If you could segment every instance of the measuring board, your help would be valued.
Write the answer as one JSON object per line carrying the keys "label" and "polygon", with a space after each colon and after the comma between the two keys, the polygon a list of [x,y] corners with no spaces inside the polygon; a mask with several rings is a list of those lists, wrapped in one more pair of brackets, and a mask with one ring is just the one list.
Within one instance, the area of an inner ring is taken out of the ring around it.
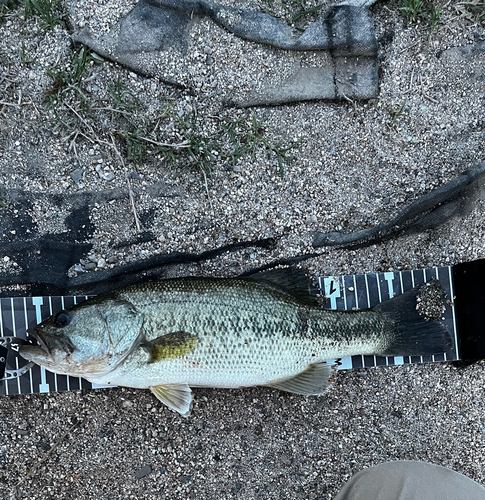
{"label": "measuring board", "polygon": [[[317,280],[320,287],[327,300],[324,308],[342,310],[366,309],[407,291],[430,280],[439,280],[445,292],[449,304],[453,303],[455,295],[453,266],[421,270],[322,277]],[[14,336],[18,338],[27,338],[26,330],[45,320],[51,315],[80,303],[90,297],[84,296],[78,297],[20,297],[0,299],[0,337]],[[0,381],[0,395],[9,395],[52,392],[96,388],[104,387],[89,382],[81,378],[55,374],[35,364],[31,370],[19,377]],[[460,359],[460,343],[454,306],[448,304],[441,319],[453,336],[453,348],[449,353],[430,356],[392,357],[366,356],[354,356],[342,359],[339,369],[348,369],[416,363],[452,361]],[[14,376],[27,362],[21,358],[11,349],[0,346],[0,380],[6,368]],[[476,261],[482,262],[481,266],[485,269],[484,261]]]}

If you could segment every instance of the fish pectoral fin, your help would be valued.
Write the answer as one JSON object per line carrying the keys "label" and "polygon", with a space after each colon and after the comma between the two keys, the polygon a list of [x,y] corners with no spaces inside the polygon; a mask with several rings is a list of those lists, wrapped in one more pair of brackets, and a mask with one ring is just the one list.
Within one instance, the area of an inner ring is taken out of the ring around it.
{"label": "fish pectoral fin", "polygon": [[188,417],[192,408],[193,399],[190,387],[186,384],[169,384],[165,385],[151,386],[150,389],[159,400],[171,409],[178,412],[184,417]]}
{"label": "fish pectoral fin", "polygon": [[153,363],[159,361],[180,358],[194,351],[198,343],[198,337],[189,333],[181,331],[172,332],[157,338],[145,344],[144,346],[150,353],[151,357],[149,363]]}
{"label": "fish pectoral fin", "polygon": [[319,395],[325,392],[330,384],[329,379],[333,371],[332,365],[325,362],[318,362],[320,363],[311,364],[306,370],[291,378],[274,384],[270,384],[270,387],[276,388],[284,391],[302,395]]}

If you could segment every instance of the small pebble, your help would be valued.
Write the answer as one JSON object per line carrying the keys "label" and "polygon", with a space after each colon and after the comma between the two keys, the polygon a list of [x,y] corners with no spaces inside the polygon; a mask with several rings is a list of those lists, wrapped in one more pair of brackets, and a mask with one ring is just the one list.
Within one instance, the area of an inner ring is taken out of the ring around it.
{"label": "small pebble", "polygon": [[78,168],[71,172],[70,176],[74,182],[78,183],[83,179],[84,173],[84,169],[80,168]]}
{"label": "small pebble", "polygon": [[135,475],[136,479],[140,479],[148,475],[152,472],[152,470],[151,466],[146,465],[148,466],[143,466],[142,468],[137,471],[136,471]]}

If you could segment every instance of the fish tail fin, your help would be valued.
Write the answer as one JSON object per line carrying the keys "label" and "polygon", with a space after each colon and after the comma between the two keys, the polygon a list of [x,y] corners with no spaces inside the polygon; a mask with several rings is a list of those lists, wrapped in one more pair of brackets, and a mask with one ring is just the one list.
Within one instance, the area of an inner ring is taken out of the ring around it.
{"label": "fish tail fin", "polygon": [[[453,344],[451,333],[442,323],[428,319],[418,311],[418,298],[423,286],[422,285],[392,299],[375,306],[373,310],[384,314],[392,326],[391,339],[386,349],[377,354],[387,356],[429,355],[447,352],[452,348]],[[444,290],[440,287],[443,294]]]}

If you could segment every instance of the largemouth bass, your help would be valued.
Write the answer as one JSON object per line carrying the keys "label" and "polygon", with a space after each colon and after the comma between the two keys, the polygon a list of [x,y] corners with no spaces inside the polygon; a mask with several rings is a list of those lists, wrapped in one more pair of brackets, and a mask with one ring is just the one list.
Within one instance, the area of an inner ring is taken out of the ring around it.
{"label": "largemouth bass", "polygon": [[25,345],[19,349],[22,356],[57,373],[83,377],[92,383],[150,389],[165,405],[187,416],[192,406],[191,387],[237,388],[261,385],[305,395],[317,395],[325,392],[331,372],[331,365],[326,361],[357,354],[384,355],[425,355],[445,352],[451,348],[451,335],[439,322],[428,321],[416,311],[418,288],[368,310],[349,312],[330,311],[323,309],[294,282],[290,290],[275,283],[283,275],[281,271],[265,273],[264,278],[176,278],[135,285],[100,295],[52,317],[29,331],[29,335],[37,339],[40,346]]}

